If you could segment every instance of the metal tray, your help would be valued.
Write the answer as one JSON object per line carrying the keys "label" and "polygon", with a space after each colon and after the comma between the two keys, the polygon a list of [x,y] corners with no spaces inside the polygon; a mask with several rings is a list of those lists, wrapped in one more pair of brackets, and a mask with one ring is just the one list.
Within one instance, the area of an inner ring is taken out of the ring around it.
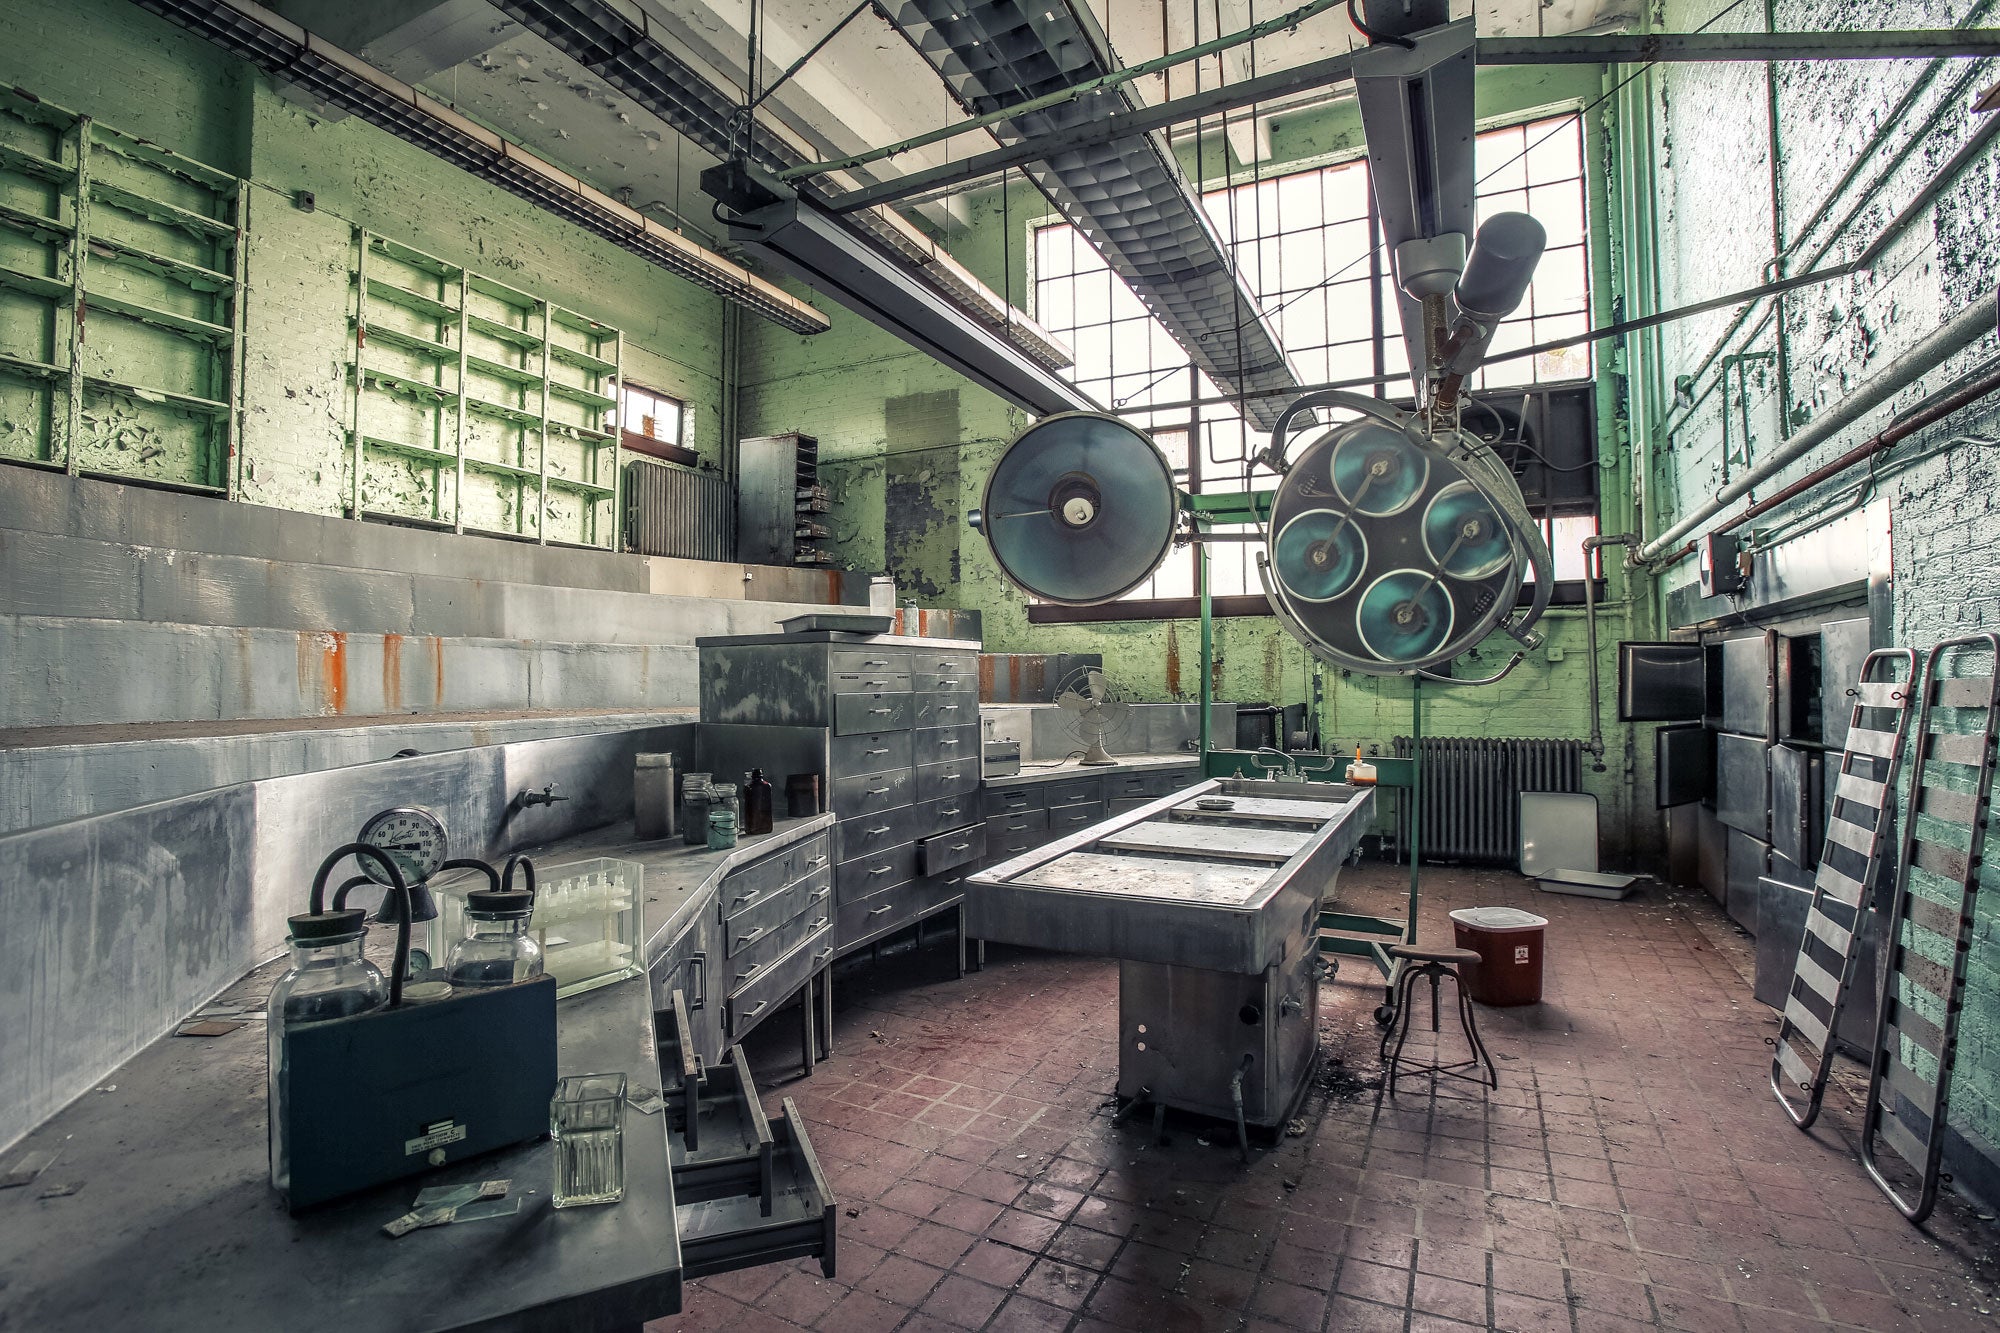
{"label": "metal tray", "polygon": [[786,634],[800,634],[823,631],[875,635],[889,632],[895,624],[895,617],[891,615],[856,613],[809,613],[780,621],[780,628]]}
{"label": "metal tray", "polygon": [[1609,900],[1621,900],[1633,892],[1637,876],[1570,870],[1556,870],[1537,877],[1537,884],[1542,891]]}

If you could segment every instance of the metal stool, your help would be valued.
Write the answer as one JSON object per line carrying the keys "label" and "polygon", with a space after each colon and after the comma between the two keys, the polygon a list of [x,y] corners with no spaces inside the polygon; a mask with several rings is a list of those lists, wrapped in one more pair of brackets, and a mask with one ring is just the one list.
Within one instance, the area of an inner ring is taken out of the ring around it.
{"label": "metal stool", "polygon": [[[1381,1053],[1386,1059],[1385,1082],[1392,1097],[1398,1077],[1415,1074],[1442,1074],[1497,1088],[1497,1071],[1476,1030],[1476,1020],[1458,966],[1481,961],[1478,952],[1454,947],[1428,947],[1412,944],[1391,945],[1387,953],[1405,963],[1398,985],[1395,1017],[1382,1038]],[[1452,1064],[1439,1062],[1401,1067],[1400,1056],[1409,1032],[1411,1000],[1417,980],[1428,977],[1431,987],[1431,1031],[1440,1031],[1440,979],[1448,976],[1456,983],[1459,1019],[1471,1050],[1472,1058]],[[1394,1050],[1389,1047],[1393,1036]]]}

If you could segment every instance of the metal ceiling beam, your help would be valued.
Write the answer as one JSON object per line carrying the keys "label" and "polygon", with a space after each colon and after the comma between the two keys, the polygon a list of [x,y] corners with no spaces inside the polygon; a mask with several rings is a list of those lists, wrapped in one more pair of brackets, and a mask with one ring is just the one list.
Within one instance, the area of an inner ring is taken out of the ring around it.
{"label": "metal ceiling beam", "polygon": [[1973,58],[2000,55],[2000,28],[1779,33],[1725,32],[1478,39],[1477,59],[1481,65],[1526,64],[1594,64],[1676,62]]}
{"label": "metal ceiling beam", "polygon": [[852,233],[850,228],[806,199],[795,197],[728,221],[733,240],[1015,406],[1038,416],[1071,411],[1102,411],[1101,406],[1054,371],[1036,363],[1008,342],[1001,332],[966,319],[904,267]]}
{"label": "metal ceiling beam", "polygon": [[833,197],[827,204],[834,212],[845,213],[899,200],[936,187],[977,179],[1040,160],[1048,156],[1113,139],[1144,134],[1266,100],[1348,81],[1352,71],[1352,53],[1343,53],[1291,69],[1263,75],[1158,104],[1112,113],[1083,127],[1034,138]]}
{"label": "metal ceiling beam", "polygon": [[[1871,33],[1725,33],[1543,38],[1479,38],[1475,57],[1481,65],[1588,63],[1906,58],[1971,58],[2000,54],[2000,29],[1954,29]],[[1132,134],[1146,133],[1350,81],[1352,54],[1343,53],[1153,105],[1109,114],[1085,127],[1038,137],[834,196],[827,206],[841,213],[893,203],[936,189],[978,180],[1062,152]]]}

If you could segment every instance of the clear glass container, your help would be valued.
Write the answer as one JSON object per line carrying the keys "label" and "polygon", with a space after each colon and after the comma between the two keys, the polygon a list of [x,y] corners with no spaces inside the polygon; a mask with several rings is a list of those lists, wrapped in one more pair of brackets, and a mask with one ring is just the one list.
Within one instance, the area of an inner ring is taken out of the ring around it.
{"label": "clear glass container", "polygon": [[357,908],[290,917],[290,964],[271,991],[267,1009],[269,1167],[274,1187],[289,1190],[289,1155],[285,1134],[286,1088],[283,1035],[289,1028],[366,1013],[387,1003],[390,986],[380,970],[362,955],[366,936],[366,914]]}
{"label": "clear glass container", "polygon": [[[557,980],[560,999],[640,974],[643,942],[641,906],[644,867],[636,862],[607,858],[591,859],[537,868],[538,885],[528,930],[542,951],[544,972]],[[468,892],[486,883],[484,876],[463,875],[432,880],[441,915],[426,925],[430,947],[439,958],[464,934]]]}
{"label": "clear glass container", "polygon": [[627,1080],[625,1073],[613,1073],[561,1077],[550,1105],[550,1134],[555,1146],[555,1178],[552,1202],[556,1208],[613,1203],[623,1198],[622,1124]]}
{"label": "clear glass container", "polygon": [[544,971],[543,950],[531,931],[531,915],[535,896],[525,891],[476,890],[464,896],[464,936],[453,946],[445,966],[446,978],[455,990],[506,986],[540,977]]}
{"label": "clear glass container", "polygon": [[734,784],[710,784],[709,811],[726,810],[734,816],[740,828],[742,820],[742,805],[738,787]]}
{"label": "clear glass container", "polygon": [[705,772],[689,772],[683,779],[679,817],[683,841],[689,845],[701,845],[705,843],[710,796],[710,781],[712,774]]}

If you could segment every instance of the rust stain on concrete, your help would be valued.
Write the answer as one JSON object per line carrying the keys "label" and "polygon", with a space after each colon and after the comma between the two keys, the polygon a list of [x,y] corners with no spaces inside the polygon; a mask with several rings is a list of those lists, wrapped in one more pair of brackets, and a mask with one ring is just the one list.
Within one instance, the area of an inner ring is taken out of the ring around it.
{"label": "rust stain on concrete", "polygon": [[401,712],[403,707],[401,691],[402,675],[402,655],[403,635],[385,632],[382,647],[382,694],[385,709],[390,712]]}
{"label": "rust stain on concrete", "polygon": [[326,702],[332,714],[340,714],[346,712],[347,688],[346,633],[338,631],[329,631],[324,636],[321,651],[321,674]]}
{"label": "rust stain on concrete", "polygon": [[1181,672],[1181,664],[1177,628],[1173,622],[1167,624],[1166,669],[1165,685],[1169,698],[1178,698],[1182,695]]}
{"label": "rust stain on concrete", "polygon": [[427,643],[432,666],[434,691],[432,702],[433,709],[442,711],[443,706],[444,674],[444,666],[442,640],[441,636],[429,636]]}

